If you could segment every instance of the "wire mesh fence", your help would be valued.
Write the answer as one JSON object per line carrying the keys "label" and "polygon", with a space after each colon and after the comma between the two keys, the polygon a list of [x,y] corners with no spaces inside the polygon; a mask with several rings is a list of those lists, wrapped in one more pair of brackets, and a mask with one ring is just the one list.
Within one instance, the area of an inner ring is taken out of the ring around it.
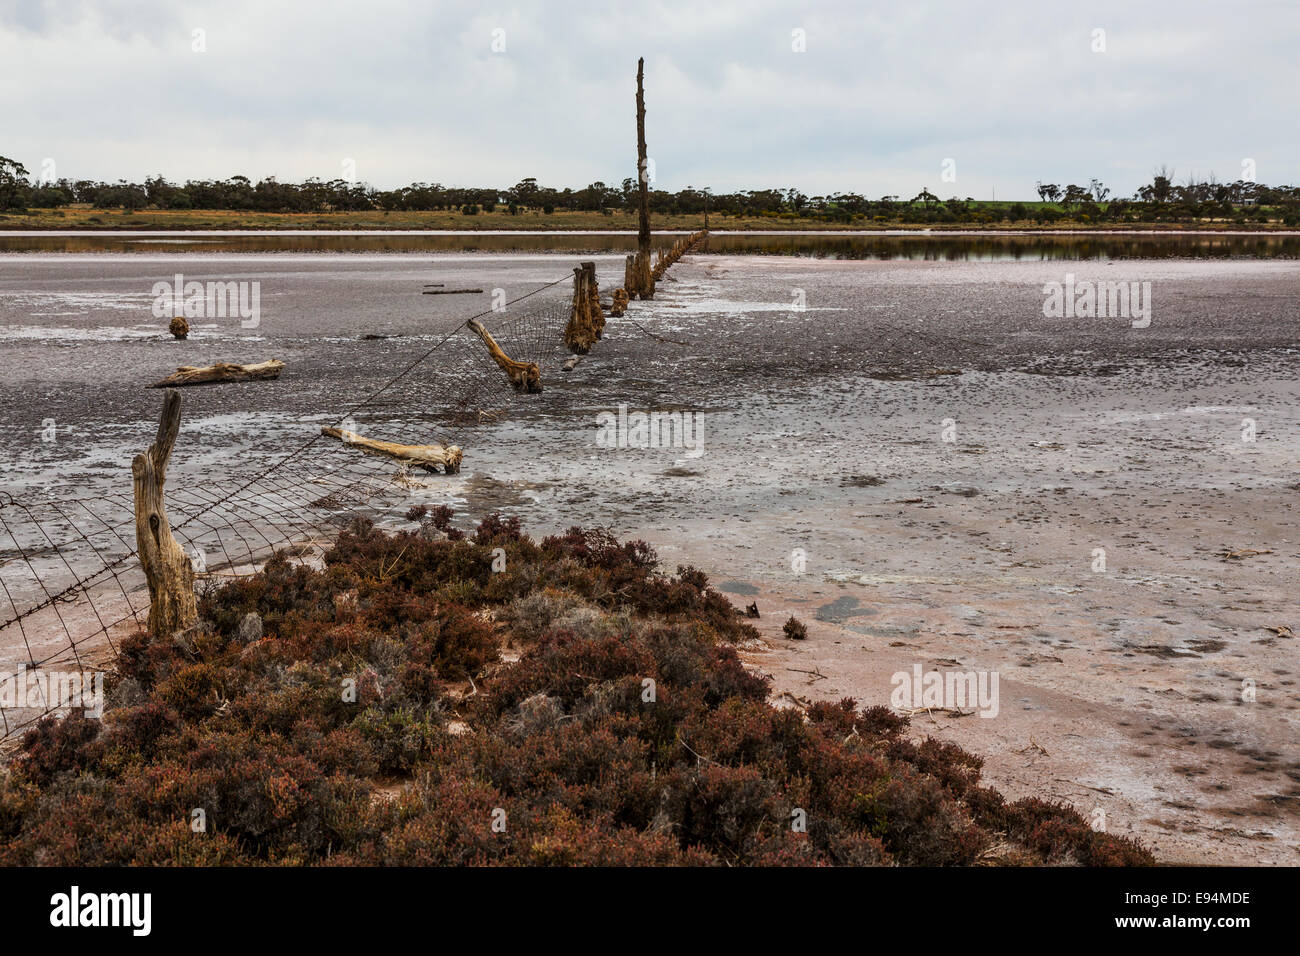
{"label": "wire mesh fence", "polygon": [[[151,596],[137,556],[134,502],[129,471],[121,478],[121,490],[87,496],[28,501],[0,491],[0,742],[9,741],[46,714],[68,711],[69,690],[111,665],[121,639],[145,626]],[[201,583],[253,573],[275,552],[302,561],[318,560],[350,519],[389,511],[407,497],[413,478],[409,466],[324,435],[319,420],[301,422],[301,440],[244,457],[263,464],[242,467],[234,460],[218,480],[169,484],[165,496],[173,534],[191,559]],[[472,446],[475,429],[504,417],[521,397],[466,323],[478,319],[510,358],[539,365],[543,378],[559,368],[571,304],[564,285],[573,277],[566,275],[499,307],[464,320],[427,347],[418,347],[395,375],[362,396],[349,396],[330,423],[360,435],[404,444]],[[152,436],[141,434],[138,449],[143,452]]]}

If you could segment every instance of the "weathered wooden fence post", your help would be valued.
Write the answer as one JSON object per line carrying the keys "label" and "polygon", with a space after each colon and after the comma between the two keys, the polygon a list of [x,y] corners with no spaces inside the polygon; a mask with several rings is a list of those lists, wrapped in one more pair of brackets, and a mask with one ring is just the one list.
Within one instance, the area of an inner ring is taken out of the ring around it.
{"label": "weathered wooden fence post", "polygon": [[574,353],[580,355],[586,354],[590,349],[592,342],[586,328],[589,313],[585,301],[585,270],[580,266],[574,266],[573,289],[569,320],[564,333],[564,344]]}
{"label": "weathered wooden fence post", "polygon": [[601,339],[606,321],[605,315],[599,299],[599,290],[595,266],[594,262],[589,261],[581,263],[586,279],[589,312],[591,329],[595,340]]}
{"label": "weathered wooden fence post", "polygon": [[564,344],[575,354],[586,355],[594,343],[602,337],[605,318],[599,302],[594,262],[584,262],[574,267],[574,283],[570,317],[564,333]]}
{"label": "weathered wooden fence post", "polygon": [[616,288],[612,295],[612,302],[610,311],[610,315],[614,317],[622,317],[627,309],[629,302],[629,298],[628,294],[624,288]]}
{"label": "weathered wooden fence post", "polygon": [[150,607],[147,624],[150,635],[156,638],[166,638],[197,623],[198,615],[192,561],[172,534],[165,507],[164,486],[167,465],[180,427],[181,394],[169,389],[165,396],[163,412],[155,440],[145,453],[136,455],[132,463],[137,548],[150,593]]}
{"label": "weathered wooden fence post", "polygon": [[638,164],[638,211],[639,215],[638,250],[633,265],[630,283],[625,282],[625,287],[629,294],[644,300],[653,298],[655,289],[654,279],[651,275],[651,233],[649,215],[649,173],[645,133],[644,58],[638,58],[636,106],[637,110]]}

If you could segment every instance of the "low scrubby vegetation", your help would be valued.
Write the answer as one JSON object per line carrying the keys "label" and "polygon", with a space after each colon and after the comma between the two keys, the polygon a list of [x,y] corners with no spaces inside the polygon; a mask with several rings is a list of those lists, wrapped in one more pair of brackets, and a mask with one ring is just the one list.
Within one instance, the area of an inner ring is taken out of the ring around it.
{"label": "low scrubby vegetation", "polygon": [[137,634],[123,645],[103,722],[73,716],[41,722],[0,779],[0,865],[229,864],[748,864],[1149,864],[1151,855],[1131,841],[1095,832],[1070,808],[1033,799],[1010,802],[980,784],[980,759],[950,744],[912,737],[906,718],[849,700],[781,710],[768,703],[766,682],[743,667],[732,645],[756,633],[700,571],[687,566],[663,575],[649,546],[579,529],[536,543],[512,519],[490,516],[468,535],[452,528],[450,512],[412,510],[410,532],[387,534],[361,521],[343,533],[319,570],[273,558],[262,572],[204,596],[201,627],[163,643]]}

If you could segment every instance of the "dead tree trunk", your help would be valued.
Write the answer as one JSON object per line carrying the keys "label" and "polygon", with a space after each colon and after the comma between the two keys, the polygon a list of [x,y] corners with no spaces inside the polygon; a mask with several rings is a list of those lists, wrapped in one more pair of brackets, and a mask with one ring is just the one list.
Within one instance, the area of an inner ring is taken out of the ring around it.
{"label": "dead tree trunk", "polygon": [[645,133],[644,61],[641,57],[638,62],[636,105],[637,109],[638,185],[638,212],[639,216],[638,249],[631,271],[630,284],[624,283],[627,291],[641,299],[652,299],[654,294],[654,281],[651,275],[651,235],[649,213],[649,197],[648,192],[649,174]]}
{"label": "dead tree trunk", "polygon": [[639,217],[638,250],[643,257],[649,257],[651,236],[649,218],[648,182],[649,178],[645,129],[645,107],[643,83],[644,73],[644,59],[639,57],[638,64],[636,104],[637,108],[637,134],[639,183],[638,204]]}
{"label": "dead tree trunk", "polygon": [[163,413],[154,442],[145,453],[136,455],[132,463],[137,548],[150,594],[150,608],[147,624],[150,635],[155,638],[169,638],[173,633],[193,627],[198,618],[192,562],[172,534],[165,507],[164,488],[166,469],[180,426],[181,395],[170,389],[165,396]]}
{"label": "dead tree trunk", "polygon": [[510,358],[500,347],[484,326],[476,320],[471,319],[466,323],[468,328],[479,336],[486,346],[491,357],[505,373],[515,390],[524,393],[541,393],[542,387],[539,367],[536,363],[520,362]]}

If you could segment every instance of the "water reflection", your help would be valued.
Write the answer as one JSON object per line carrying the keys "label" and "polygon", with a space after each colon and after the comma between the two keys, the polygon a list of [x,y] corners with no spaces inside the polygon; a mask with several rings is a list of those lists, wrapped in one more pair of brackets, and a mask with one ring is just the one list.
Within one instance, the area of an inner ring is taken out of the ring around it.
{"label": "water reflection", "polygon": [[[1300,234],[1000,234],[866,234],[802,233],[774,234],[714,233],[700,252],[847,259],[958,261],[1078,260],[1141,258],[1300,258]],[[458,234],[309,234],[255,233],[228,235],[174,233],[164,236],[81,234],[0,236],[0,252],[65,253],[340,253],[388,254],[450,252],[605,254],[633,252],[637,238],[632,233]],[[655,247],[669,246],[680,234],[657,234]]]}

